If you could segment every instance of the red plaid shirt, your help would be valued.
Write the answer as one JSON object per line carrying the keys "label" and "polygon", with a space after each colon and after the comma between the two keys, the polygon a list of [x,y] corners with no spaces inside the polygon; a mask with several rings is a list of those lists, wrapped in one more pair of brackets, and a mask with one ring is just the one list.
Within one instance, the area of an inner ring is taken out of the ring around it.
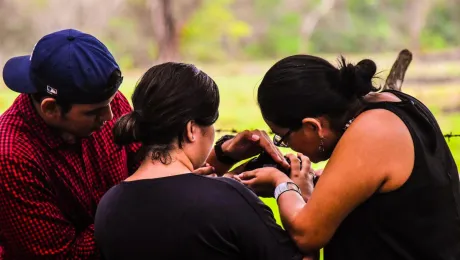
{"label": "red plaid shirt", "polygon": [[36,112],[28,95],[21,94],[4,114],[0,116],[0,250],[3,251],[3,259],[98,259],[100,256],[95,244],[93,233],[94,229],[93,222],[97,205],[102,196],[109,188],[123,180],[138,167],[133,158],[138,148],[137,144],[126,147],[121,147],[114,144],[111,130],[116,119],[132,110],[129,103],[121,93],[117,93],[111,104],[114,116],[113,120],[109,122],[100,130],[76,145],[67,144],[50,129]]}

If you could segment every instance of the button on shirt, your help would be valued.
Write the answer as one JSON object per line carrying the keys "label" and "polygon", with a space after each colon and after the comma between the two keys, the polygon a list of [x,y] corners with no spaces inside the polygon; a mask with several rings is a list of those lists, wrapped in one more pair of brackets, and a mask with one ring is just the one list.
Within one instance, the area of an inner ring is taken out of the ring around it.
{"label": "button on shirt", "polygon": [[131,111],[130,105],[125,97],[118,91],[111,104],[114,118],[105,124],[102,129],[83,139],[76,144],[67,144],[43,121],[34,108],[30,96],[22,93],[7,111],[0,116],[0,259],[98,259],[100,254],[96,247],[94,239],[94,218],[97,205],[103,194],[113,186],[128,177],[138,166],[134,156],[140,145],[136,144],[124,147],[116,145],[113,141],[112,126],[120,116]]}

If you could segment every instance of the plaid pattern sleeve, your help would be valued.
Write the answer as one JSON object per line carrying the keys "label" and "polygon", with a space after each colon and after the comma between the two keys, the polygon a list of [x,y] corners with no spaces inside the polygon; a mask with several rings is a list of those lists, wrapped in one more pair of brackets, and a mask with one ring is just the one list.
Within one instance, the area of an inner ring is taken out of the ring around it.
{"label": "plaid pattern sleeve", "polygon": [[78,231],[67,219],[56,205],[55,196],[46,183],[47,176],[39,167],[29,160],[20,157],[2,156],[0,160],[1,177],[0,182],[0,204],[3,212],[0,216],[0,224],[4,238],[8,241],[8,248],[17,252],[9,252],[19,259],[92,259],[97,258],[99,254],[96,248],[93,236],[93,225],[88,226],[85,230]]}

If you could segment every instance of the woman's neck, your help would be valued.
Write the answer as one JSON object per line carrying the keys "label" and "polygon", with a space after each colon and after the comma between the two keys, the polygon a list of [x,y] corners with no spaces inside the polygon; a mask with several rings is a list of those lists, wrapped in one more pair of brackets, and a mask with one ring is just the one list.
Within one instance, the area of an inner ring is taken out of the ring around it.
{"label": "woman's neck", "polygon": [[126,181],[130,181],[146,179],[150,179],[168,177],[178,175],[185,174],[193,172],[193,165],[188,157],[184,153],[183,151],[173,151],[169,153],[171,159],[169,164],[164,164],[159,160],[152,160],[148,155],[144,160],[138,169],[133,175],[126,179]]}

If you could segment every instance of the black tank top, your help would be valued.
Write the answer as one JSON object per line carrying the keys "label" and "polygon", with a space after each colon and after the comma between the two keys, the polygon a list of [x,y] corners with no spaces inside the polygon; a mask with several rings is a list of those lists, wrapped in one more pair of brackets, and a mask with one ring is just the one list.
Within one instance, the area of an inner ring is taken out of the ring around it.
{"label": "black tank top", "polygon": [[404,122],[411,134],[415,150],[415,161],[413,170],[408,180],[397,190],[386,193],[376,193],[350,213],[343,221],[330,241],[324,249],[325,260],[347,259],[354,260],[364,260],[431,259],[460,259],[460,194],[458,170],[444,137],[434,117],[425,105],[413,97],[398,91],[388,91],[399,97],[403,102],[381,102],[369,104],[366,110],[373,109],[385,109],[394,113]]}

